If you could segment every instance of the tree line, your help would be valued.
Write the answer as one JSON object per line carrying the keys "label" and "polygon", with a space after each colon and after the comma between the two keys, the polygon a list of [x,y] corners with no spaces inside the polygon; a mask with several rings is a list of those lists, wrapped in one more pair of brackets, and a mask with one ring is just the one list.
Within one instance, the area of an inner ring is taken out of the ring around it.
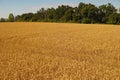
{"label": "tree line", "polygon": [[42,8],[35,13],[23,13],[25,14],[15,16],[11,13],[9,14],[8,19],[1,18],[0,21],[3,22],[8,22],[6,21],[11,22],[65,22],[82,23],[94,23],[111,24],[120,24],[120,12],[118,12],[116,8],[110,3],[98,6],[98,7],[93,4],[89,3],[90,4],[82,3],[82,2],[76,7],[72,7],[68,5],[63,5],[59,6],[56,8],[50,8],[46,9]]}

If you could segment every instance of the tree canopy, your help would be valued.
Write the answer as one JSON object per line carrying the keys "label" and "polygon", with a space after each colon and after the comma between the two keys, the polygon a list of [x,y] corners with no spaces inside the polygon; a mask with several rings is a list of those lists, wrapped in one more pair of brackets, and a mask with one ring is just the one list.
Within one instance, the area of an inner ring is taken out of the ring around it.
{"label": "tree canopy", "polygon": [[13,22],[14,22],[14,16],[11,12],[8,17],[8,21]]}
{"label": "tree canopy", "polygon": [[[68,5],[63,5],[59,6],[56,8],[47,8],[49,9],[42,8],[35,13],[26,13],[19,15],[15,16],[15,19],[13,14],[9,14],[8,21],[13,22],[13,21],[30,22],[67,22],[84,23],[96,23],[113,24],[120,24],[120,14],[118,10],[117,12],[117,9],[110,3],[98,6],[93,5],[95,4],[88,3],[90,4],[82,3],[82,2],[76,7],[72,7]],[[1,21],[4,21],[2,17]]]}

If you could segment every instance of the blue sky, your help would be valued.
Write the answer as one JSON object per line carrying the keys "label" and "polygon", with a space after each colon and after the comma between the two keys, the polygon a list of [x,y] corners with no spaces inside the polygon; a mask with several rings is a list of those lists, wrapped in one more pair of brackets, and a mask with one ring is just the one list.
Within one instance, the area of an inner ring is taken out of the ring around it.
{"label": "blue sky", "polygon": [[14,15],[23,14],[21,13],[35,12],[41,8],[43,7],[46,8],[53,7],[57,7],[59,5],[63,4],[67,5],[76,6],[81,2],[90,3],[92,3],[98,6],[104,4],[111,3],[116,7],[120,7],[120,0],[0,0],[0,17],[2,17],[6,18],[9,14],[9,13],[13,13]]}

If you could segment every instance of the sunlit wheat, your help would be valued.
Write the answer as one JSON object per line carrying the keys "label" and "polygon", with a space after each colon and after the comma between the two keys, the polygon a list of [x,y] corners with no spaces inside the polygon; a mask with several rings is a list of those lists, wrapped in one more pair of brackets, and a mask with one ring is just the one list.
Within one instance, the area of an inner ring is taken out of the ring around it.
{"label": "sunlit wheat", "polygon": [[61,23],[0,23],[0,80],[120,80],[120,26],[118,25],[102,25],[96,24],[92,25],[88,24],[73,24],[65,23],[67,24]]}

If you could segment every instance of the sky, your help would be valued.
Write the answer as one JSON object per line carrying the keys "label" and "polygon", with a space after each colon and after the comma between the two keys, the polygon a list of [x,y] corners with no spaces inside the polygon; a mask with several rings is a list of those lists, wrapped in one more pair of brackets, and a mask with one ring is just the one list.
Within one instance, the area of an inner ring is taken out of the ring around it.
{"label": "sky", "polygon": [[55,8],[60,5],[65,4],[63,5],[77,6],[78,6],[78,5],[80,2],[89,3],[95,4],[97,6],[104,4],[111,3],[116,7],[118,7],[116,8],[120,7],[120,0],[0,0],[0,18],[3,17],[3,18],[7,18],[9,14],[9,13],[13,13],[16,17],[16,15],[19,15],[23,13],[27,13],[31,12],[35,13],[36,11],[43,7],[45,8],[49,8],[53,7]]}

